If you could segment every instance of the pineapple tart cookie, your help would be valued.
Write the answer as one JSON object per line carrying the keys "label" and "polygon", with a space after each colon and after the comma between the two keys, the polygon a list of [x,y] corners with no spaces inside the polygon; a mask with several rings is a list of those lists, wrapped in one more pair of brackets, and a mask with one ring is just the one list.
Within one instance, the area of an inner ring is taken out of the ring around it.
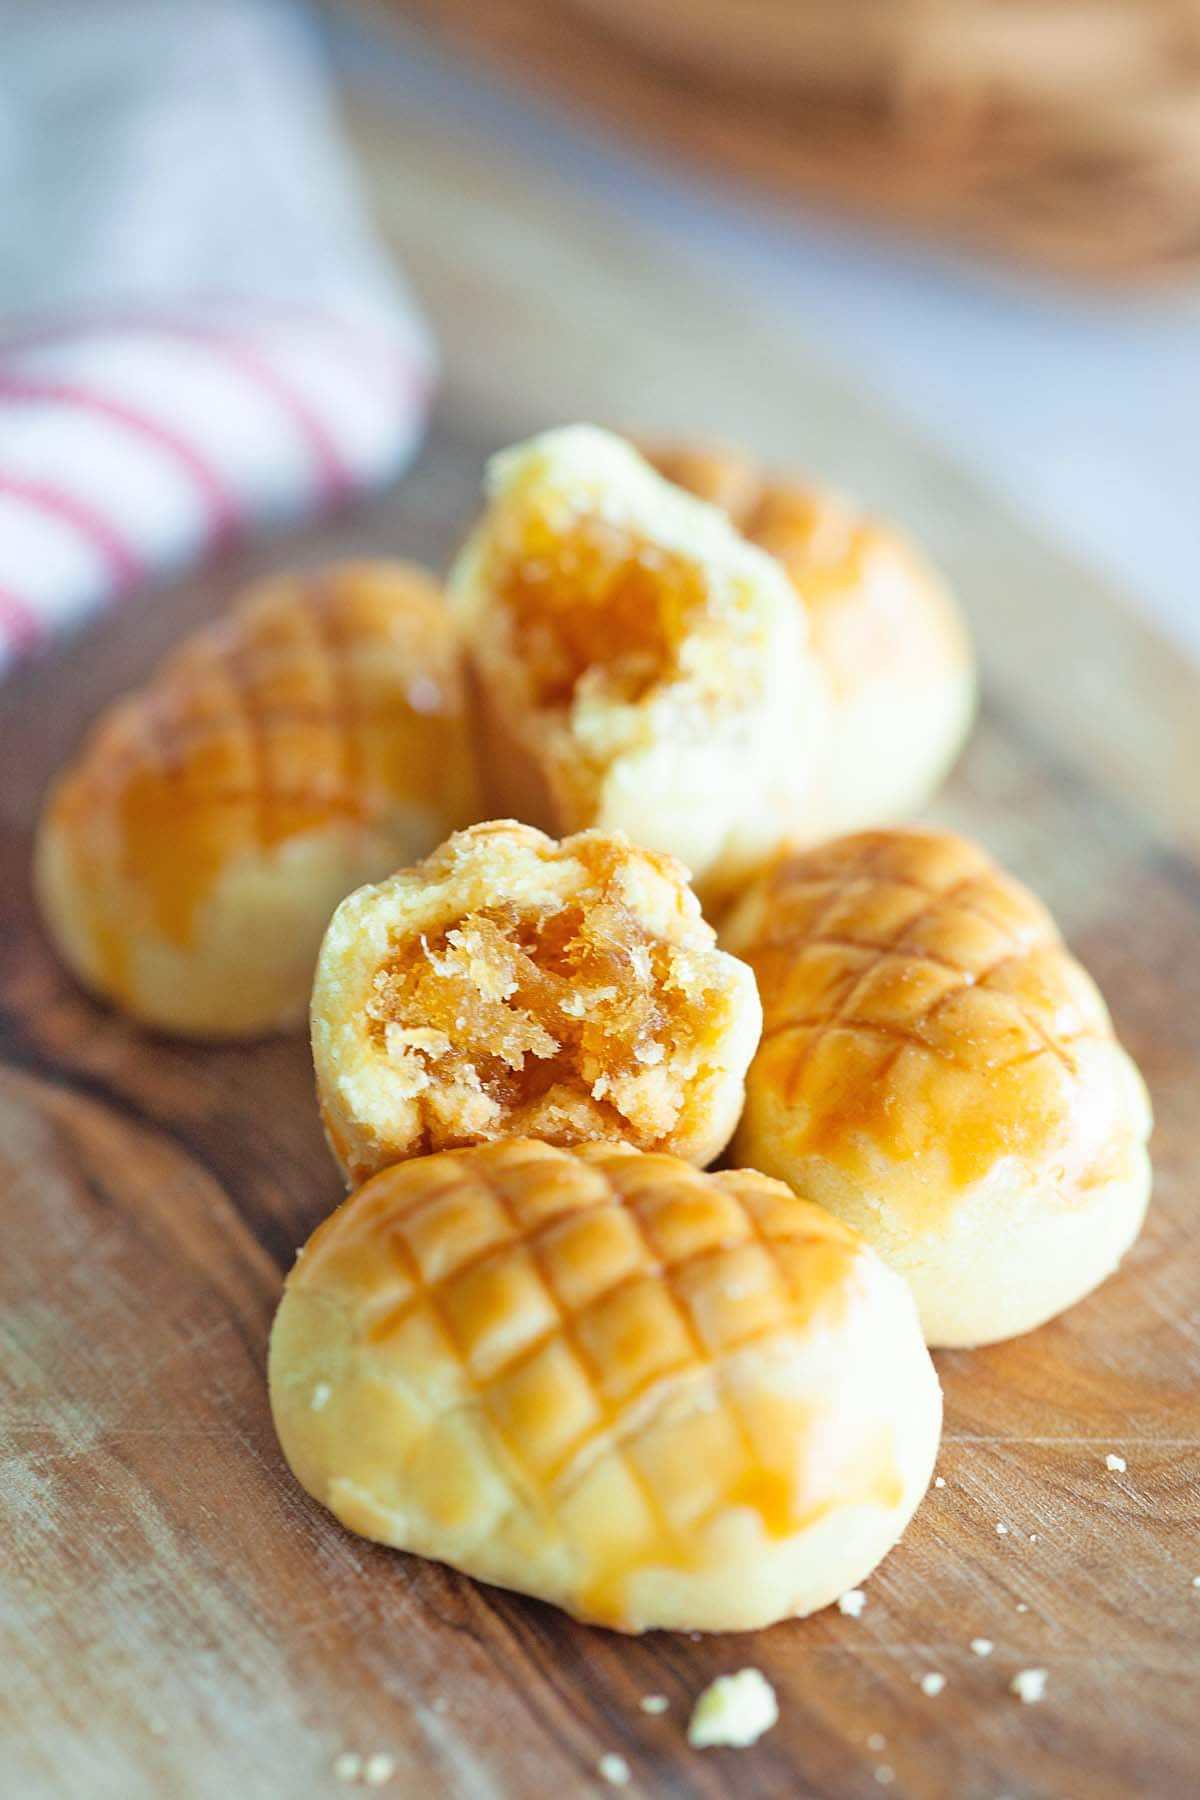
{"label": "pineapple tart cookie", "polygon": [[491,806],[558,834],[583,828],[616,829],[684,861],[704,898],[725,891],[791,832],[813,804],[812,784],[827,755],[831,708],[826,679],[807,646],[807,621],[780,563],[737,533],[726,514],[663,480],[626,442],[592,426],[572,426],[547,433],[494,458],[488,470],[488,507],[451,573],[448,593],[464,625],[478,696],[477,729]]}
{"label": "pineapple tart cookie", "polygon": [[398,1159],[497,1137],[532,1134],[565,1145],[588,1139],[622,1140],[705,1164],[725,1147],[742,1107],[744,1073],[758,1041],[762,1016],[753,977],[743,964],[720,950],[678,863],[616,834],[587,831],[558,842],[523,824],[499,820],[458,833],[420,864],[348,896],[333,916],[321,951],[312,999],[312,1041],[319,1099],[330,1143],[351,1183]]}
{"label": "pineapple tart cookie", "polygon": [[425,853],[453,829],[478,815],[457,628],[426,573],[405,564],[361,563],[265,581],[248,592],[225,618],[187,638],[142,688],[109,707],[49,797],[37,835],[36,876],[44,921],[67,966],[93,991],[160,1030],[204,1037],[239,1037],[295,1026],[305,1018],[316,954],[330,913],[347,891]]}
{"label": "pineapple tart cookie", "polygon": [[814,1611],[862,1581],[898,1539],[926,1488],[939,1442],[942,1398],[909,1291],[855,1233],[778,1182],[749,1171],[704,1174],[675,1157],[596,1142],[573,1150],[515,1138],[408,1161],[375,1175],[315,1232],[290,1274],[272,1331],[269,1368],[272,1408],[283,1452],[300,1484],[352,1531],[559,1605],[581,1619],[631,1633],[656,1628],[722,1631],[756,1627]]}
{"label": "pineapple tart cookie", "polygon": [[1082,1297],[1109,1275],[1139,1233],[1150,1189],[1148,1096],[1137,1068],[1115,1037],[1102,995],[1064,944],[1046,908],[969,841],[943,832],[891,829],[851,835],[782,858],[751,887],[727,920],[722,940],[755,969],[764,1008],[763,1040],[747,1077],[747,1101],[732,1153],[788,1183],[859,1230],[912,1286],[928,1341],[935,1345],[978,1345],[1032,1329]]}

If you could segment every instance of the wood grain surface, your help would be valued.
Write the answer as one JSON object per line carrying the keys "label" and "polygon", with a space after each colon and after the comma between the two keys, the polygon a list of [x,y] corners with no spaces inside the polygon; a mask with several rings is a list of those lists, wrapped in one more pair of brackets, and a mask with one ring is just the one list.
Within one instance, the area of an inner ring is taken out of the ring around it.
{"label": "wood grain surface", "polygon": [[[166,594],[136,602],[0,690],[0,1163],[5,1242],[0,1263],[1,1793],[110,1799],[345,1794],[333,1764],[346,1751],[395,1759],[385,1793],[479,1797],[604,1793],[598,1759],[621,1753],[638,1794],[928,1800],[1124,1800],[1195,1793],[1200,1692],[1200,1200],[1200,834],[1195,807],[1197,682],[1089,576],[1027,534],[864,399],[843,393],[781,320],[748,316],[736,290],[697,289],[689,272],[537,168],[516,168],[435,120],[355,115],[385,225],[401,240],[444,347],[449,374],[436,430],[421,464],[398,491],[349,518],[237,556]],[[1155,1198],[1146,1231],[1117,1278],[1062,1320],[1007,1346],[937,1356],[948,1408],[940,1475],[901,1546],[868,1582],[860,1619],[829,1612],[750,1637],[624,1639],[351,1537],[294,1486],[276,1449],[266,1404],[264,1345],[284,1268],[340,1190],[316,1122],[308,1050],[302,1038],[216,1051],[151,1039],[85,998],[56,965],[38,929],[27,882],[31,832],[43,786],[101,703],[144,674],[187,627],[216,610],[252,569],[355,551],[407,553],[441,566],[473,507],[484,453],[536,423],[591,412],[644,429],[714,431],[852,483],[929,537],[964,591],[984,660],[984,717],[935,815],[974,834],[1043,893],[1111,1001],[1119,1030],[1147,1073],[1157,1110]],[[691,1702],[709,1678],[754,1662],[778,1689],[781,1721],[753,1750],[688,1751],[683,1732]],[[1045,1700],[1026,1707],[1008,1689],[1016,1671],[1046,1668]],[[637,1706],[651,1692],[671,1702],[661,1717]],[[918,1685],[928,1671],[947,1677],[934,1698]]]}

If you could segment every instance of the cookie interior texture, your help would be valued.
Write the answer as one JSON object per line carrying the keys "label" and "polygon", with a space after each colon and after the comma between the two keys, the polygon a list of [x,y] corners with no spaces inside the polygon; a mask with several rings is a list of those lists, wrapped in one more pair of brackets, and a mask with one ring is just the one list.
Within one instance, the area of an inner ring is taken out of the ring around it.
{"label": "cookie interior texture", "polygon": [[538,707],[562,707],[583,691],[629,706],[649,701],[657,691],[702,674],[706,644],[725,648],[710,570],[685,550],[657,542],[631,520],[590,510],[584,494],[575,507],[551,490],[527,495],[522,513],[492,546],[488,563],[489,585],[508,618],[511,644],[525,671],[529,694]]}
{"label": "cookie interior texture", "polygon": [[490,503],[450,576],[449,593],[464,622],[478,682],[485,771],[496,806],[558,833],[591,825],[626,830],[637,840],[680,856],[700,883],[729,876],[775,844],[794,815],[828,733],[828,693],[806,647],[806,623],[780,564],[737,534],[723,512],[661,479],[627,443],[594,427],[576,426],[545,434],[494,459],[489,471]]}
{"label": "cookie interior texture", "polygon": [[579,1090],[611,1108],[612,1124],[652,1135],[670,1130],[680,1112],[682,1075],[670,1060],[704,1037],[707,1010],[721,998],[688,953],[649,935],[625,902],[610,898],[591,908],[569,904],[553,911],[524,911],[509,903],[470,912],[452,926],[406,939],[378,971],[367,1009],[377,1040],[393,1061],[415,1063],[420,1090],[435,1094],[441,1082],[453,1089],[457,1105],[470,1104],[468,1089],[478,1093],[480,1127],[535,1105],[555,1089]]}
{"label": "cookie interior texture", "polygon": [[[314,1041],[323,1096],[336,1149],[343,1109],[388,1149],[409,1154],[524,1131],[563,1143],[602,1137],[715,1154],[734,1125],[742,1072],[757,1040],[759,1009],[749,971],[719,951],[677,864],[610,834],[586,832],[558,844],[530,828],[501,822],[462,832],[423,866],[349,900],[331,925],[314,998]],[[326,1049],[352,1038],[357,1014],[356,1067],[327,1066]],[[334,1007],[332,1036],[325,997]],[[352,1155],[352,1173],[366,1166]]]}

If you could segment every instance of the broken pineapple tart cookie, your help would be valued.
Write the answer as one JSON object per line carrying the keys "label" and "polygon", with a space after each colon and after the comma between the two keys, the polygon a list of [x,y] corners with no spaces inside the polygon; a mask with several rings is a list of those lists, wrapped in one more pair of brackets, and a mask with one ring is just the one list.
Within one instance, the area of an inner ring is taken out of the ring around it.
{"label": "broken pineapple tart cookie", "polygon": [[456,626],[430,577],[411,565],[364,562],[265,582],[249,591],[226,618],[199,631],[174,652],[145,687],[109,708],[51,795],[39,828],[36,871],[43,916],[64,960],[86,985],[158,1029],[207,1037],[253,1035],[302,1022],[320,940],[334,906],[349,890],[419,856],[477,813]]}
{"label": "broken pineapple tart cookie", "polygon": [[805,617],[779,564],[736,533],[723,513],[662,480],[627,443],[594,427],[573,426],[548,433],[492,459],[488,508],[452,572],[448,592],[464,623],[478,690],[481,762],[492,806],[558,834],[581,828],[624,829],[637,841],[671,853],[687,864],[701,891],[725,888],[787,836],[811,799],[812,774],[825,753],[829,702],[823,679],[807,650]]}
{"label": "broken pineapple tart cookie", "polygon": [[330,1142],[351,1183],[398,1159],[486,1139],[527,1134],[560,1143],[613,1138],[707,1162],[727,1143],[742,1105],[744,1072],[757,1044],[762,1016],[752,974],[718,948],[678,863],[617,836],[588,831],[558,843],[532,828],[508,821],[479,825],[454,836],[423,863],[349,896],[334,914],[320,954],[312,1001],[312,1038],[319,1099]]}
{"label": "broken pineapple tart cookie", "polygon": [[747,1104],[734,1144],[735,1155],[784,1180],[858,1229],[913,1287],[927,1339],[934,1345],[977,1345],[1029,1330],[1084,1296],[1111,1272],[1140,1230],[1149,1192],[1149,1102],[1138,1069],[1116,1040],[1103,1000],[1039,901],[966,840],[940,832],[893,829],[852,835],[782,859],[749,890],[726,922],[722,941],[755,968],[764,1008],[764,1038],[747,1078]]}
{"label": "broken pineapple tart cookie", "polygon": [[302,1486],[354,1532],[562,1606],[580,1619],[624,1630],[753,1628],[816,1610],[864,1579],[900,1536],[927,1485],[939,1442],[942,1397],[907,1288],[851,1230],[757,1172],[703,1174],[679,1159],[596,1142],[571,1151],[520,1138],[419,1159],[380,1172],[317,1229],[290,1274],[271,1334],[271,1408],[285,1457]]}
{"label": "broken pineapple tart cookie", "polygon": [[895,529],[863,514],[839,496],[792,479],[773,480],[751,458],[731,452],[682,447],[653,449],[648,454],[663,476],[726,510],[741,533],[780,561],[804,605],[813,653],[826,676],[832,700],[832,726],[825,763],[812,788],[812,808],[802,824],[808,840],[905,815],[922,807],[944,778],[967,736],[975,710],[975,663],[962,616],[944,582],[911,542]]}

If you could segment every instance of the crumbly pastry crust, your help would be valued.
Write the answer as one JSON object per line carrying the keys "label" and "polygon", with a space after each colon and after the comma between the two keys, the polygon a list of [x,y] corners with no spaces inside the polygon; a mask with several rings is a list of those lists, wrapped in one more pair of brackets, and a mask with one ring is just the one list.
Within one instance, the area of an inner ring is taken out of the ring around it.
{"label": "crumbly pastry crust", "polygon": [[813,786],[802,834],[807,840],[904,816],[920,808],[940,784],[967,736],[975,711],[975,675],[972,651],[961,614],[942,578],[903,534],[833,493],[791,478],[773,479],[752,458],[731,450],[682,445],[649,447],[645,454],[664,477],[727,512],[740,533],[779,560],[804,604],[813,654],[823,670],[832,698],[832,726],[825,760]]}
{"label": "crumbly pastry crust", "polygon": [[807,649],[805,619],[777,562],[734,532],[725,514],[661,479],[627,443],[592,426],[573,426],[545,434],[495,457],[489,468],[489,505],[449,577],[450,598],[464,620],[477,690],[481,761],[494,810],[519,816],[557,835],[585,827],[626,830],[635,840],[675,854],[690,868],[700,890],[725,888],[757,864],[797,822],[827,748],[830,702],[823,676]]}
{"label": "crumbly pastry crust", "polygon": [[928,1482],[940,1437],[941,1395],[907,1289],[850,1230],[774,1181],[748,1171],[704,1175],[679,1159],[595,1143],[573,1151],[512,1139],[399,1164],[375,1176],[317,1230],[290,1273],[270,1341],[270,1396],[281,1445],[297,1480],[353,1531],[560,1605],[580,1618],[619,1629],[744,1629],[811,1612],[866,1576],[901,1534]]}
{"label": "crumbly pastry crust", "polygon": [[1116,1039],[1099,990],[1067,949],[1044,906],[968,841],[946,833],[894,829],[856,834],[782,858],[746,893],[725,923],[721,940],[754,967],[764,1007],[763,1039],[747,1078],[747,1100],[732,1154],[783,1179],[857,1228],[912,1285],[929,1343],[967,1345],[1002,1339],[1038,1325],[1087,1293],[1112,1271],[1139,1231],[1149,1193],[1149,1103],[1140,1074]]}
{"label": "crumbly pastry crust", "polygon": [[411,564],[361,563],[265,581],[251,589],[224,619],[195,633],[169,657],[146,686],[110,707],[50,796],[38,834],[37,875],[44,918],[66,962],[87,985],[153,1026],[194,1036],[240,1036],[295,1025],[304,1019],[320,937],[336,902],[350,889],[418,856],[478,812],[457,629],[429,575]]}
{"label": "crumbly pastry crust", "polygon": [[318,1095],[331,1146],[352,1183],[401,1158],[499,1137],[529,1134],[557,1143],[613,1138],[707,1162],[726,1145],[741,1109],[744,1073],[758,1041],[761,1013],[752,974],[741,962],[721,952],[678,863],[616,834],[585,832],[559,842],[514,821],[494,821],[459,832],[421,864],[347,897],[333,916],[319,958],[310,1014]]}

